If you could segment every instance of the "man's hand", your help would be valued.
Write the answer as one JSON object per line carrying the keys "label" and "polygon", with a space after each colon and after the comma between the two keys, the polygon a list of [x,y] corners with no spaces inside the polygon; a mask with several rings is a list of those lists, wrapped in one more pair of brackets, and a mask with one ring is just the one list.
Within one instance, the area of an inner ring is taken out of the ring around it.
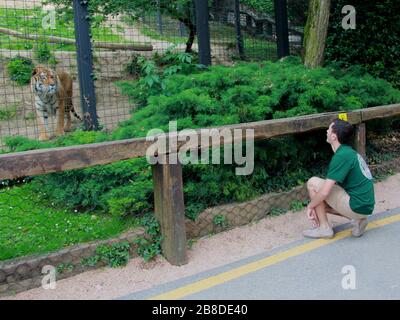
{"label": "man's hand", "polygon": [[311,220],[312,220],[314,228],[315,227],[319,227],[319,220],[317,215],[315,209],[308,206],[307,207],[307,218]]}

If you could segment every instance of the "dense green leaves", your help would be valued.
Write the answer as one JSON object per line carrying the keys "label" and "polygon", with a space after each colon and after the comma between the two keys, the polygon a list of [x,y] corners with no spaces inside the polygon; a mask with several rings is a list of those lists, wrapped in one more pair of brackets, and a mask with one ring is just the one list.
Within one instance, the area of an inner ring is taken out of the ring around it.
{"label": "dense green leaves", "polygon": [[[326,51],[326,60],[329,62],[339,62],[344,66],[350,66],[358,64],[366,68],[366,70],[374,76],[386,79],[399,89],[400,87],[400,57],[398,53],[400,42],[400,2],[396,0],[366,1],[362,0],[356,0],[349,3],[344,0],[334,0],[332,4]],[[356,9],[356,29],[343,30],[342,26],[342,20],[344,16],[340,10],[347,4],[353,5]]]}

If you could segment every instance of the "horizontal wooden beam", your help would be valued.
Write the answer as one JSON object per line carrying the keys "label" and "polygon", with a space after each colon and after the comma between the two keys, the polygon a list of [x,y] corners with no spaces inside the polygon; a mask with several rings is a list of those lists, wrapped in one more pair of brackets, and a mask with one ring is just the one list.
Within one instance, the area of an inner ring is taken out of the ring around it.
{"label": "horizontal wooden beam", "polygon": [[[146,156],[146,151],[154,142],[145,138],[132,139],[77,146],[38,150],[0,155],[0,180],[30,176],[81,168],[97,165],[107,164],[127,159]],[[217,146],[246,139],[246,129],[254,129],[254,140],[261,140],[284,135],[300,133],[326,128],[337,116],[339,112],[330,112],[296,117],[270,120],[248,123],[229,125],[210,129],[216,129],[220,134],[224,130],[230,133],[232,138],[225,140],[222,133],[218,139],[209,138],[209,146]],[[400,104],[385,106],[357,110],[347,113],[349,123],[358,124],[364,121],[379,118],[389,117],[400,115]],[[194,136],[199,136],[201,128],[188,135],[189,143],[183,141],[177,142],[177,150],[183,145],[188,149],[203,147],[200,139],[190,139]],[[166,135],[165,142],[168,147],[171,139],[177,140],[177,132]],[[235,140],[234,130],[241,130],[242,136]],[[167,147],[166,152],[159,152],[160,154],[169,152]]]}
{"label": "horizontal wooden beam", "polygon": [[91,166],[111,163],[119,161],[143,156],[151,142],[146,142],[145,139],[131,139],[125,140],[83,145],[48,149],[44,149],[15,153],[0,155],[0,180],[37,175],[68,170],[75,169],[79,169]]}
{"label": "horizontal wooden beam", "polygon": [[384,118],[396,116],[400,116],[400,104],[394,104],[390,105],[373,107],[362,109],[360,110],[361,114],[362,122],[370,120]]}

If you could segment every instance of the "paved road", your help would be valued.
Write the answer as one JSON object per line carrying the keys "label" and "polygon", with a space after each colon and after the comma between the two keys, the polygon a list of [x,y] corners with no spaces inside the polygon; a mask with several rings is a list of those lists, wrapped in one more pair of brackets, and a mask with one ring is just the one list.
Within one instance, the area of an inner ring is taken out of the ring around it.
{"label": "paved road", "polygon": [[400,207],[371,217],[367,232],[360,238],[351,237],[349,224],[337,228],[335,238],[331,240],[313,240],[305,239],[277,249],[273,251],[243,260],[196,275],[155,287],[149,290],[133,293],[119,299],[193,299],[197,300],[208,299],[247,299],[400,299]]}

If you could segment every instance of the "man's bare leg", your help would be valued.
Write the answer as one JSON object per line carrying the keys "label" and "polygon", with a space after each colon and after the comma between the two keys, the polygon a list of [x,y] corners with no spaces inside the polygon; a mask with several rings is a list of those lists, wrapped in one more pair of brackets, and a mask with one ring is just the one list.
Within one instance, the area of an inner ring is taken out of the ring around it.
{"label": "man's bare leg", "polygon": [[[316,207],[315,208],[316,213],[320,224],[320,227],[327,229],[331,229],[331,226],[327,218],[327,206],[324,200],[323,202]],[[309,190],[309,192],[311,200],[313,200],[313,199],[317,193],[315,190]]]}

